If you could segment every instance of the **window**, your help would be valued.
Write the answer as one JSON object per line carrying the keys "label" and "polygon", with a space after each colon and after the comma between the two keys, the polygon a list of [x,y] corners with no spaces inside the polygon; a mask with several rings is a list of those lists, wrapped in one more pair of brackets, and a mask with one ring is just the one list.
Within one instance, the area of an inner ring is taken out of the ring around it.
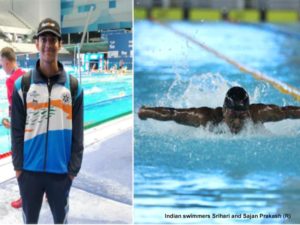
{"label": "window", "polygon": [[94,4],[86,4],[88,5],[84,5],[78,6],[78,12],[80,13],[85,12],[89,12],[91,7],[93,7],[95,11],[96,5]]}
{"label": "window", "polygon": [[116,0],[109,0],[109,8],[116,8]]}

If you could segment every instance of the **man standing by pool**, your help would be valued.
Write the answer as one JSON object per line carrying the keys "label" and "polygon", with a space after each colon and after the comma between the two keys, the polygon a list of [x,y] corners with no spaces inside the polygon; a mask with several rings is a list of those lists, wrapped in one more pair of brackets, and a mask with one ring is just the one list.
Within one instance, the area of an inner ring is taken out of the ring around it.
{"label": "man standing by pool", "polygon": [[241,87],[232,87],[227,91],[223,106],[224,107],[211,108],[207,107],[180,109],[161,107],[141,107],[138,113],[139,118],[143,120],[150,118],[163,121],[168,121],[172,120],[180,124],[197,127],[202,126],[208,126],[213,127],[221,123],[225,123],[233,134],[239,133],[245,126],[246,122],[251,122],[254,124],[262,124],[265,122],[273,122],[288,119],[300,119],[300,107],[294,106],[289,106],[281,107],[276,105],[254,104],[249,105],[249,97],[246,91]]}
{"label": "man standing by pool", "polygon": [[[17,66],[16,55],[13,49],[9,47],[4,47],[1,51],[1,59],[0,57],[2,67],[5,72],[5,73],[10,76],[6,79],[7,97],[9,105],[9,117],[11,117],[12,96],[15,81],[26,72]],[[11,201],[11,206],[15,208],[19,208],[22,207],[22,199],[20,198],[16,200],[12,202]],[[10,127],[10,122],[7,118],[3,118],[2,121],[3,126],[7,128],[8,130]]]}
{"label": "man standing by pool", "polygon": [[17,177],[23,202],[24,223],[37,223],[42,203],[44,193],[46,193],[53,217],[55,223],[66,223],[68,210],[68,197],[73,178],[76,176],[80,169],[83,155],[83,91],[79,85],[77,79],[66,74],[62,64],[58,60],[58,53],[62,46],[60,27],[58,23],[51,19],[47,18],[40,22],[36,36],[36,47],[40,54],[40,58],[37,62],[35,68],[16,81],[15,88],[13,93],[12,116],[11,128],[12,130],[12,144],[13,162]]}

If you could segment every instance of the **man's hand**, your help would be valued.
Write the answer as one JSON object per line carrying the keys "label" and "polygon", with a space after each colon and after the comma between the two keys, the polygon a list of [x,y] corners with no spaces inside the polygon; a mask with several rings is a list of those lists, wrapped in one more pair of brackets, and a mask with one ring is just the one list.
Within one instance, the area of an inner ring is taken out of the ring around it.
{"label": "man's hand", "polygon": [[75,176],[68,174],[69,177],[72,182],[73,180],[75,177]]}
{"label": "man's hand", "polygon": [[147,118],[146,114],[145,116],[146,108],[147,107],[143,106],[139,109],[138,115],[141,120],[146,120]]}
{"label": "man's hand", "polygon": [[17,170],[15,171],[16,173],[16,178],[19,178],[20,174],[21,176],[22,170]]}
{"label": "man's hand", "polygon": [[2,124],[5,128],[9,129],[10,127],[10,123],[9,119],[5,118],[2,119]]}

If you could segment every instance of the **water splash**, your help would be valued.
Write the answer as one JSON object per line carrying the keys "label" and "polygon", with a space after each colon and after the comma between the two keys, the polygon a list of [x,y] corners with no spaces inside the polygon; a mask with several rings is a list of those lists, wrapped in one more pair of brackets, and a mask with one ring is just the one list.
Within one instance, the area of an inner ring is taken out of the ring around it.
{"label": "water splash", "polygon": [[90,95],[96,93],[100,93],[104,90],[102,88],[96,87],[95,86],[90,89],[85,90],[85,94],[88,95]]}
{"label": "water splash", "polygon": [[222,75],[218,73],[216,74],[211,73],[197,74],[193,75],[188,79],[176,72],[176,77],[171,85],[168,90],[166,96],[159,100],[158,105],[170,105],[174,107],[180,108],[187,107],[199,107],[203,106],[214,107],[222,106],[225,94],[230,87],[234,85],[239,85],[238,83],[234,82],[231,83],[224,79]]}

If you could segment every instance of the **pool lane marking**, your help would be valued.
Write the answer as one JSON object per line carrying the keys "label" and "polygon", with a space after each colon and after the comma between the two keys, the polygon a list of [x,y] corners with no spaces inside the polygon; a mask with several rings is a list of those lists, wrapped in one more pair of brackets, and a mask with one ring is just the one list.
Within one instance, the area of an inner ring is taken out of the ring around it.
{"label": "pool lane marking", "polygon": [[232,59],[212,48],[197,40],[192,37],[169,26],[158,21],[152,21],[173,32],[178,35],[185,38],[198,46],[199,46],[207,51],[224,60],[230,64],[236,67],[241,71],[247,73],[251,75],[256,79],[258,80],[262,80],[271,84],[271,85],[282,93],[287,94],[292,96],[298,101],[300,101],[300,90],[290,85],[274,79],[263,73],[259,71],[250,68]]}

